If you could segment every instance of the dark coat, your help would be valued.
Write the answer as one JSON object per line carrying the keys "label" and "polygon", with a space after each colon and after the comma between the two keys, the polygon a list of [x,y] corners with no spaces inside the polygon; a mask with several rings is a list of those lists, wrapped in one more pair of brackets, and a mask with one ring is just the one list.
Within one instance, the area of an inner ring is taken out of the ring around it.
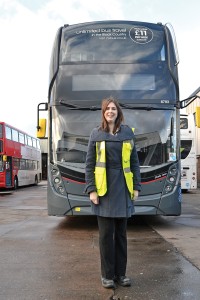
{"label": "dark coat", "polygon": [[[136,141],[132,129],[125,125],[121,125],[120,129],[114,136],[97,128],[93,129],[90,137],[86,159],[86,187],[85,192],[89,194],[91,191],[96,191],[94,171],[96,162],[96,141],[106,141],[106,163],[107,185],[107,193],[103,196],[99,197],[99,204],[97,205],[91,203],[93,213],[96,215],[106,217],[125,217],[127,218],[134,214],[134,201],[130,199],[130,194],[127,187],[123,171],[122,162],[122,145],[124,140],[131,140]],[[134,190],[141,190],[140,180],[141,182],[139,162],[136,147],[134,146],[131,154],[130,163],[131,170],[133,173],[133,178]]]}

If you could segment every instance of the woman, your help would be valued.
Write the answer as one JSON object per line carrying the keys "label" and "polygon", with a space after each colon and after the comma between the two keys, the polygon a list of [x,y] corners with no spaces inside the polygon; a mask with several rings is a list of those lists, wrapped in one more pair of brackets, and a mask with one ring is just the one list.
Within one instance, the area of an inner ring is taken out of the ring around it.
{"label": "woman", "polygon": [[122,286],[130,286],[131,282],[130,278],[126,277],[127,253],[127,236],[126,232],[127,226],[127,220],[134,212],[134,201],[138,196],[138,191],[140,191],[140,171],[138,158],[136,148],[134,142],[134,135],[132,129],[125,125],[121,125],[124,119],[122,111],[117,101],[110,96],[102,101],[102,122],[100,127],[96,128],[91,132],[86,160],[86,192],[90,197],[93,212],[97,217],[99,232],[99,241],[101,264],[102,285],[106,288],[115,288],[115,282]]}

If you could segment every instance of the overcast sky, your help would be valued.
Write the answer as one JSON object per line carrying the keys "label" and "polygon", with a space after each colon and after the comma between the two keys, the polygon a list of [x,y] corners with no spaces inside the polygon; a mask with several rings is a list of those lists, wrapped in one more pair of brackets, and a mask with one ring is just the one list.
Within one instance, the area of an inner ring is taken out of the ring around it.
{"label": "overcast sky", "polygon": [[200,85],[200,23],[199,19],[200,5],[200,0],[194,0],[187,1],[181,0],[132,0],[64,0],[0,0],[0,96],[0,120],[6,122],[35,136],[36,132],[37,107],[38,103],[47,101],[49,70],[49,64],[52,46],[57,29],[65,24],[71,24],[99,20],[130,20],[137,21],[171,23],[175,31],[177,42],[180,61],[179,66],[179,73],[180,91],[181,99],[185,99],[197,89]]}

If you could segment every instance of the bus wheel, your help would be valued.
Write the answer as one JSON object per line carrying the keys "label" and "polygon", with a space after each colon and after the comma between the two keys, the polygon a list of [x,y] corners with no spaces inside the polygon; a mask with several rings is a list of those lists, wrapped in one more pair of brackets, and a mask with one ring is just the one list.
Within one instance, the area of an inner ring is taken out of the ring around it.
{"label": "bus wheel", "polygon": [[38,178],[36,174],[35,179],[35,185],[38,185]]}
{"label": "bus wheel", "polygon": [[14,189],[16,190],[18,187],[18,180],[16,176],[15,175],[14,182]]}

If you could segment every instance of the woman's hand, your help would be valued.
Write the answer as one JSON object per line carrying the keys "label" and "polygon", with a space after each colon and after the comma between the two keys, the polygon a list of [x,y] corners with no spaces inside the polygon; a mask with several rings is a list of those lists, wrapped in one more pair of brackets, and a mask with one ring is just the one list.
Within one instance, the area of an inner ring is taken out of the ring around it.
{"label": "woman's hand", "polygon": [[90,193],[90,199],[93,203],[97,205],[98,203],[99,205],[99,199],[97,194],[98,193],[94,191]]}
{"label": "woman's hand", "polygon": [[139,191],[137,190],[132,191],[134,192],[134,196],[133,200],[137,200],[139,193]]}

